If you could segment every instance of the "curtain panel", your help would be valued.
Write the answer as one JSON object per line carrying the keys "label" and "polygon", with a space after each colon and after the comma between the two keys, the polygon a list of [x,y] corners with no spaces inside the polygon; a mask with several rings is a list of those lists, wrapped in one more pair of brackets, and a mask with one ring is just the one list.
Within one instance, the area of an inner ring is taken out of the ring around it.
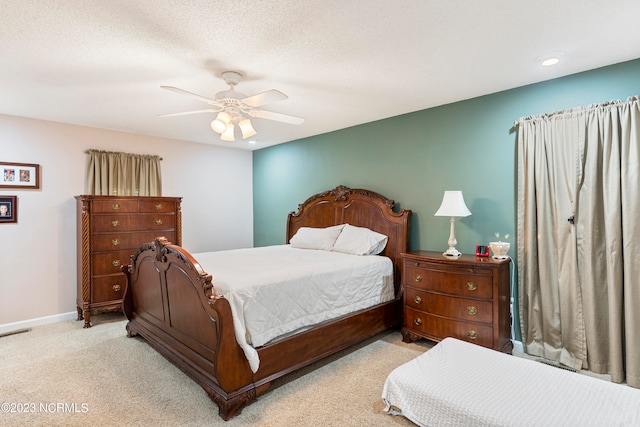
{"label": "curtain panel", "polygon": [[523,342],[527,353],[558,361],[575,369],[586,368],[598,373],[610,374],[613,382],[626,382],[632,386],[640,388],[640,224],[636,218],[640,208],[640,97],[633,97],[624,102],[617,101],[520,119],[518,131],[518,204],[517,208],[519,305]]}
{"label": "curtain panel", "polygon": [[144,155],[94,150],[87,150],[87,166],[85,180],[85,193],[97,195],[144,196],[162,196],[161,157],[154,155]]}

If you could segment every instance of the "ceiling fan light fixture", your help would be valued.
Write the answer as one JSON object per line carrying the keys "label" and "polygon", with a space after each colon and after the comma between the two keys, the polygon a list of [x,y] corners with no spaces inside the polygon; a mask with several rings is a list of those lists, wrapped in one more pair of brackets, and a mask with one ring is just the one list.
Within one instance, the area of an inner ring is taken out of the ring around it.
{"label": "ceiling fan light fixture", "polygon": [[229,123],[224,131],[221,136],[221,140],[228,141],[235,141],[234,132],[235,127],[233,123]]}
{"label": "ceiling fan light fixture", "polygon": [[241,121],[238,124],[242,132],[243,139],[245,139],[257,134],[256,130],[253,127],[249,119],[245,119]]}
{"label": "ceiling fan light fixture", "polygon": [[211,126],[214,131],[221,134],[226,130],[228,126],[231,121],[231,117],[227,112],[221,111],[223,112],[218,113],[217,117],[211,122]]}
{"label": "ceiling fan light fixture", "polygon": [[242,138],[246,140],[257,134],[250,120],[251,117],[298,125],[304,122],[303,118],[261,109],[265,105],[289,99],[284,93],[274,89],[259,93],[248,97],[244,94],[235,90],[235,86],[239,83],[243,76],[239,72],[227,71],[222,74],[222,79],[230,86],[228,90],[219,92],[215,95],[215,99],[200,95],[173,86],[161,86],[161,88],[195,98],[208,104],[210,108],[185,112],[168,114],[160,116],[171,116],[202,113],[217,113],[216,117],[209,123],[212,130],[221,135],[221,140],[228,141],[235,141],[235,124],[240,127]]}

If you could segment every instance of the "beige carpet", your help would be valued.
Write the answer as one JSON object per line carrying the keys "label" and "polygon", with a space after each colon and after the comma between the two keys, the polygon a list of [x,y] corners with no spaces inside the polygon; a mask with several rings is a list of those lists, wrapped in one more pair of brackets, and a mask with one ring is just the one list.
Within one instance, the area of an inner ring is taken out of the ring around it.
{"label": "beige carpet", "polygon": [[229,426],[414,426],[407,419],[383,414],[384,406],[380,396],[385,378],[393,369],[428,350],[432,344],[424,340],[411,344],[403,343],[399,331],[384,333],[290,376],[230,421],[224,422],[218,415],[218,408],[198,385],[139,338],[126,338],[125,319],[119,314],[106,314],[93,317],[94,327],[83,330],[81,322],[67,321],[33,328],[30,332],[0,337],[0,422],[4,426],[72,426],[89,425],[112,426],[189,426],[222,425]]}

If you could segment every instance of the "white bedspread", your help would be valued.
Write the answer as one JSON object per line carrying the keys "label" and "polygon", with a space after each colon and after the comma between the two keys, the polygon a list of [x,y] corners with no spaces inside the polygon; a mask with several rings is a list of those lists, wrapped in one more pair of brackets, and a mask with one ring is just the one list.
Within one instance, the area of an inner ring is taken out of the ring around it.
{"label": "white bedspread", "polygon": [[390,413],[403,415],[420,426],[581,426],[640,426],[640,390],[553,367],[539,362],[505,354],[452,338],[447,338],[419,357],[395,369],[388,377],[384,385],[382,396]]}
{"label": "white bedspread", "polygon": [[391,259],[380,256],[359,256],[321,250],[297,249],[287,245],[192,254],[206,272],[212,275],[214,288],[230,302],[234,322],[236,338],[243,350],[254,373],[259,369],[259,360],[256,348],[281,335],[387,301],[394,299],[393,268]]}

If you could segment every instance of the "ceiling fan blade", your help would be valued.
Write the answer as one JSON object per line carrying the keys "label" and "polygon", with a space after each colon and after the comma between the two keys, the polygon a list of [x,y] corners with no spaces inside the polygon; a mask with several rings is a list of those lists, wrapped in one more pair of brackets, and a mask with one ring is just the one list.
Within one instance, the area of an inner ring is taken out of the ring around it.
{"label": "ceiling fan blade", "polygon": [[205,102],[210,104],[211,105],[218,105],[217,101],[185,90],[176,87],[168,86],[161,86],[161,88],[177,93],[187,95]]}
{"label": "ceiling fan blade", "polygon": [[242,102],[251,107],[257,107],[268,104],[288,99],[288,96],[277,90],[273,89],[268,91],[244,98]]}
{"label": "ceiling fan blade", "polygon": [[260,118],[298,125],[303,123],[306,120],[303,118],[294,116],[270,111],[262,110],[252,110],[248,113],[253,117]]}
{"label": "ceiling fan blade", "polygon": [[221,111],[221,109],[201,109],[203,110],[198,110],[183,112],[173,113],[158,115],[158,117],[167,117],[178,116],[194,114],[203,113],[213,113]]}

